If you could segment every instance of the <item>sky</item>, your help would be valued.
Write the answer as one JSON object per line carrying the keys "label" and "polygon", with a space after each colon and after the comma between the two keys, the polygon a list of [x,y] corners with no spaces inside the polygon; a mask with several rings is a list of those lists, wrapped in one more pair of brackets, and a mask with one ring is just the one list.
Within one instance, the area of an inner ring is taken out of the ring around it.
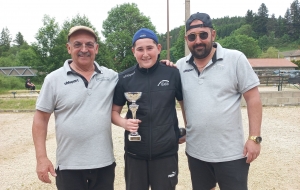
{"label": "sky", "polygon": [[[35,36],[38,31],[43,25],[42,20],[45,14],[49,15],[52,19],[54,17],[56,21],[61,26],[65,20],[71,19],[78,14],[87,16],[91,23],[96,29],[100,35],[100,39],[104,39],[101,35],[102,25],[103,21],[108,17],[108,13],[110,10],[118,5],[125,3],[136,3],[140,11],[146,16],[150,18],[158,33],[167,33],[167,0],[90,0],[86,1],[72,0],[18,0],[0,0],[1,9],[0,14],[0,30],[7,27],[10,32],[12,39],[15,39],[16,34],[19,32],[24,36],[25,41],[31,43],[36,41]],[[225,16],[233,17],[234,16],[245,16],[248,9],[251,10],[256,14],[261,4],[264,3],[268,9],[270,15],[275,14],[276,19],[280,16],[284,17],[286,11],[294,0],[215,0],[169,0],[169,31],[184,24],[185,16],[185,2],[190,1],[190,13],[203,12],[207,13],[213,18],[221,18]]]}

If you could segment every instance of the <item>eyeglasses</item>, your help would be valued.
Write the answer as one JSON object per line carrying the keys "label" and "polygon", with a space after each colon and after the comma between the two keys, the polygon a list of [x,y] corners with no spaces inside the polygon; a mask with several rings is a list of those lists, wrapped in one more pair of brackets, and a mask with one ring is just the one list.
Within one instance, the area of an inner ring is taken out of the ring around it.
{"label": "eyeglasses", "polygon": [[194,42],[192,41],[196,40],[198,34],[201,40],[206,40],[208,37],[208,33],[206,32],[202,32],[200,33],[192,33],[187,36],[187,38],[190,42]]}
{"label": "eyeglasses", "polygon": [[73,47],[77,49],[81,48],[79,49],[83,48],[83,46],[88,49],[93,49],[95,46],[95,42],[88,42],[84,44],[79,42],[75,42],[74,44],[73,42]]}

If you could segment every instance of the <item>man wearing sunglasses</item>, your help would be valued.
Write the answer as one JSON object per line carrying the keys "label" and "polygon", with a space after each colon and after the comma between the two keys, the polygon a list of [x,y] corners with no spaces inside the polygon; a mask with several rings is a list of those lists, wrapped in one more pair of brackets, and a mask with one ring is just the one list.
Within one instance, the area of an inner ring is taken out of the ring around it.
{"label": "man wearing sunglasses", "polygon": [[[214,189],[217,183],[221,190],[247,190],[247,180],[250,163],[257,158],[260,152],[262,109],[258,88],[259,80],[244,54],[241,52],[224,48],[218,43],[214,42],[216,35],[209,15],[205,13],[194,13],[186,22],[186,34],[185,39],[191,53],[187,56],[177,61],[177,67],[180,71],[183,91],[184,109],[186,116],[186,151],[192,182],[193,189],[201,190]],[[242,94],[247,104],[249,124],[249,138],[245,141],[243,131],[240,103]]]}

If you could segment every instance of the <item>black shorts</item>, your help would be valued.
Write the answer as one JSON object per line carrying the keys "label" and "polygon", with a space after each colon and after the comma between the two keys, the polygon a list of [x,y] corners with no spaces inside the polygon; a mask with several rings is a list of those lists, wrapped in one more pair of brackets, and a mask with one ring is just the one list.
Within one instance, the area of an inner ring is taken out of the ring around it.
{"label": "black shorts", "polygon": [[102,189],[109,190],[113,190],[114,188],[115,168],[116,164],[114,161],[114,163],[108,166],[101,168],[94,169],[78,170],[59,170],[59,167],[56,171],[57,175],[56,180],[56,185],[58,190],[97,190]]}
{"label": "black shorts", "polygon": [[136,159],[126,155],[125,152],[125,174],[126,190],[149,190],[149,187],[151,187],[151,190],[174,190],[178,182],[178,154],[169,157],[152,160],[144,160]]}
{"label": "black shorts", "polygon": [[250,164],[246,163],[246,158],[241,159],[232,161],[214,163],[202,161],[192,157],[187,154],[189,167],[191,175],[192,185],[194,190],[209,190],[215,187],[217,182],[221,190],[247,190],[248,173]]}

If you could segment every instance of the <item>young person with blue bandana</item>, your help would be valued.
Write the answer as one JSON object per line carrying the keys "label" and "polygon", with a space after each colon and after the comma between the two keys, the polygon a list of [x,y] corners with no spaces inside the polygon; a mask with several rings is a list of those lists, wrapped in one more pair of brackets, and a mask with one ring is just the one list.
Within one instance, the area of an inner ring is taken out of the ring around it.
{"label": "young person with blue bandana", "polygon": [[[123,127],[125,130],[124,138],[125,136],[125,172],[126,190],[148,190],[150,186],[152,190],[174,190],[178,181],[178,140],[179,134],[178,121],[175,106],[176,100],[182,102],[181,81],[179,71],[177,68],[167,66],[158,61],[161,48],[156,35],[151,29],[143,28],[136,32],[132,40],[132,51],[136,59],[137,64],[119,74],[119,80],[115,89],[113,101],[112,114],[112,122],[117,125]],[[124,119],[120,115],[121,111],[126,102],[128,107],[131,103],[126,98],[124,92],[142,92],[141,96],[136,102],[139,106],[136,113],[136,119],[132,119],[132,113],[129,108]],[[141,137],[141,141],[129,141],[128,134],[132,132],[138,132]]]}

